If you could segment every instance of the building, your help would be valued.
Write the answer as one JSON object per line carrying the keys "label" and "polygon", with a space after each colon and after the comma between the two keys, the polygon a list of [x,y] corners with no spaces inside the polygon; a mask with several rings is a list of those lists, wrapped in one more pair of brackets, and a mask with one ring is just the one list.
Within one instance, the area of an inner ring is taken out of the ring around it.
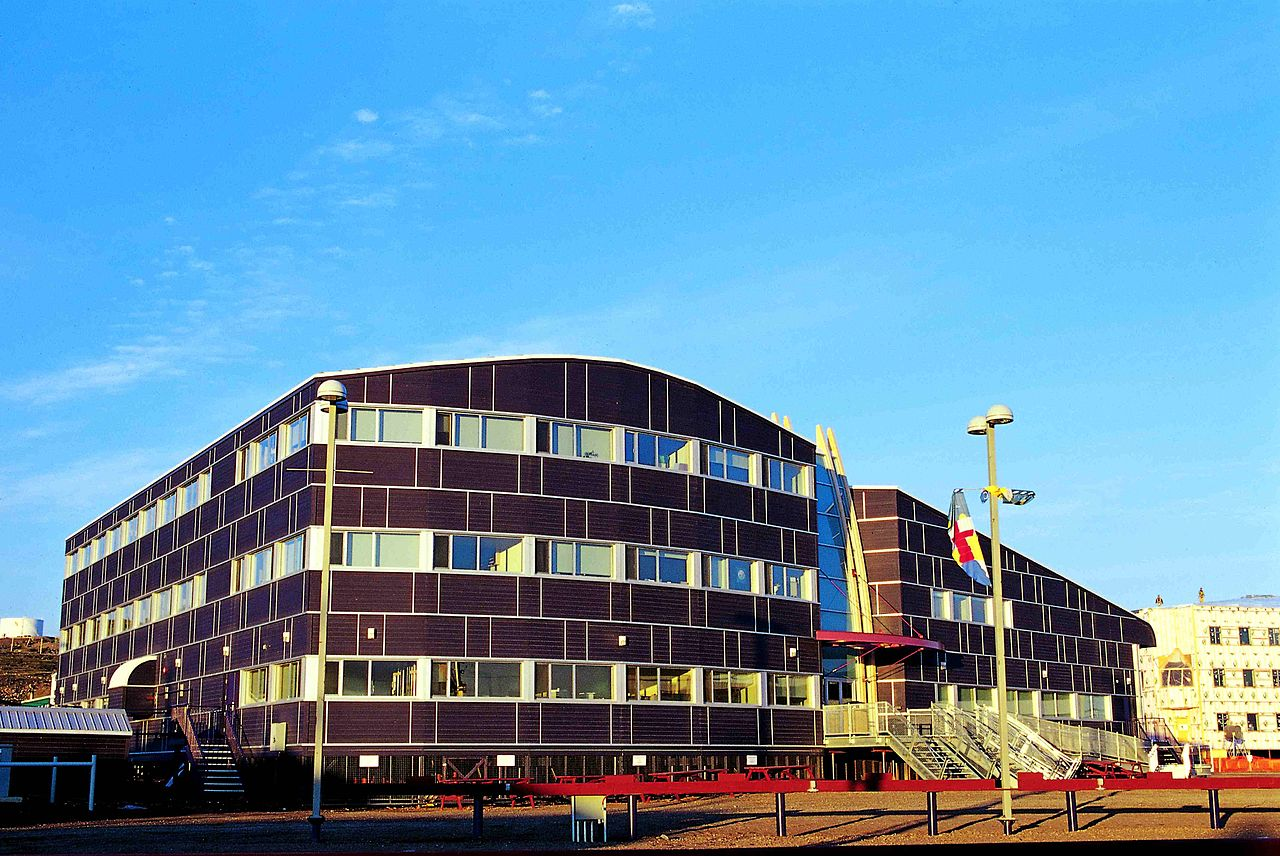
{"label": "building", "polygon": [[44,620],[27,617],[11,617],[9,618],[0,618],[0,638],[43,637]]}
{"label": "building", "polygon": [[[234,709],[239,742],[249,754],[274,751],[310,757],[319,669],[316,654],[326,412],[314,400],[320,381],[335,377],[347,386],[350,406],[339,418],[325,753],[334,774],[382,781],[490,768],[508,754],[524,774],[539,776],[685,767],[818,762],[823,754],[823,702],[983,705],[992,703],[990,600],[951,562],[943,514],[894,489],[850,488],[832,433],[819,431],[817,442],[684,378],[618,360],[555,356],[429,363],[316,375],[67,539],[58,692],[61,704],[123,707],[136,719],[167,716],[171,709]],[[1134,645],[1149,644],[1149,627],[1124,611],[1010,550],[1011,684],[1018,710],[1120,728],[1132,714]]]}
{"label": "building", "polygon": [[1229,748],[1233,736],[1243,743],[1237,747],[1258,754],[1280,755],[1280,596],[1252,595],[1232,600],[1143,609],[1137,613],[1154,628],[1157,645],[1141,654],[1142,704],[1146,716],[1162,718],[1178,740],[1221,750]]}

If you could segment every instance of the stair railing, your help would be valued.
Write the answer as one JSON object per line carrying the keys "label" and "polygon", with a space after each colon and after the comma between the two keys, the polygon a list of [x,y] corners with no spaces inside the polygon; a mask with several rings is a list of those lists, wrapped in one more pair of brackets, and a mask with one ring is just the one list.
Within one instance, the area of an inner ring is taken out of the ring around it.
{"label": "stair railing", "polygon": [[170,708],[170,715],[177,724],[184,737],[193,762],[201,761],[202,753],[201,745],[189,716],[188,707],[184,706]]}

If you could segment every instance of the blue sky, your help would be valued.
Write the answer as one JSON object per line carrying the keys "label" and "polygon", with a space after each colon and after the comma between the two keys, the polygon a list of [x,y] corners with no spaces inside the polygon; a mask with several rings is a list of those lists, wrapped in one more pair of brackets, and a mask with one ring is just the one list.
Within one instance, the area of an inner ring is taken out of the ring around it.
{"label": "blue sky", "polygon": [[1280,589],[1280,294],[1277,255],[1278,9],[1271,3],[631,3],[573,4],[44,4],[8,9],[0,30],[0,280],[10,331],[0,342],[9,390],[0,473],[0,614],[57,618],[63,538],[314,371],[432,359],[537,352],[616,355],[685,375],[759,410],[785,412],[807,433],[816,421],[836,428],[854,481],[895,485],[944,508],[952,487],[984,482],[983,445],[963,432],[967,419],[1000,400],[1018,415],[999,437],[1003,482],[1038,491],[1038,499],[1002,518],[1007,542],[1126,606],[1190,600],[1202,584],[1212,599]]}

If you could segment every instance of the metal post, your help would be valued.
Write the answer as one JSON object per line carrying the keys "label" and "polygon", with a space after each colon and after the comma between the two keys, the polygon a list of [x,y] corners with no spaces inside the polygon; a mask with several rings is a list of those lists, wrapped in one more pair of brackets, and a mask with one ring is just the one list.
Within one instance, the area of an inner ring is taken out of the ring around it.
{"label": "metal post", "polygon": [[927,832],[929,836],[936,836],[939,834],[938,823],[938,814],[937,791],[927,791],[926,796],[927,820]]}
{"label": "metal post", "polygon": [[323,532],[321,544],[320,610],[318,619],[317,678],[312,794],[312,814],[308,819],[315,839],[319,841],[321,825],[325,822],[321,810],[323,762],[326,716],[327,629],[330,603],[332,514],[336,459],[336,438],[339,407],[337,401],[329,401],[328,406],[323,521]]}
{"label": "metal post", "polygon": [[782,791],[775,794],[775,807],[776,835],[779,837],[787,837],[786,824],[785,794]]}
{"label": "metal post", "polygon": [[50,805],[54,805],[56,800],[57,775],[58,771],[58,756],[53,756],[52,760],[49,801]]}
{"label": "metal post", "polygon": [[995,437],[995,425],[987,423],[986,434],[989,483],[988,492],[990,507],[993,595],[994,624],[996,660],[998,733],[1001,803],[1001,822],[1005,835],[1012,834],[1014,821],[1011,790],[1015,785],[1009,766],[1008,715],[1005,628],[998,510],[1000,502],[997,479]]}
{"label": "metal post", "polygon": [[483,834],[483,802],[484,798],[481,794],[476,793],[473,798],[473,826],[472,837],[476,839],[482,838]]}
{"label": "metal post", "polygon": [[1078,822],[1077,803],[1077,794],[1073,791],[1066,791],[1067,824],[1069,832],[1077,832],[1079,828]]}
{"label": "metal post", "polygon": [[95,809],[97,754],[91,756],[88,804],[88,810],[91,814]]}
{"label": "metal post", "polygon": [[632,794],[628,796],[628,832],[629,838],[635,840],[638,836],[637,832],[638,822],[638,807],[639,799],[638,795]]}
{"label": "metal post", "polygon": [[1209,810],[1210,828],[1214,830],[1222,829],[1222,825],[1219,808],[1220,806],[1218,790],[1208,790],[1208,796]]}

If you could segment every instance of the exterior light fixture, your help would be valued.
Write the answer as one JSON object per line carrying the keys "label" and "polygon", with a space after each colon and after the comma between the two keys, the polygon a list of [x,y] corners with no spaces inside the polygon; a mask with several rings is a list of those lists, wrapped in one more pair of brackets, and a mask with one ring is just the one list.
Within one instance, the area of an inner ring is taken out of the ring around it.
{"label": "exterior light fixture", "polygon": [[985,420],[988,424],[995,425],[1000,425],[1012,423],[1014,419],[1011,409],[1004,405],[997,404],[990,407],[986,415]]}
{"label": "exterior light fixture", "polygon": [[224,657],[230,657],[231,653],[231,647],[228,645],[224,645],[222,649],[222,653]]}
{"label": "exterior light fixture", "polygon": [[798,653],[798,648],[793,646],[794,647],[789,647],[788,652],[789,657],[793,658],[797,657]]}
{"label": "exterior light fixture", "polygon": [[376,631],[374,627],[367,627],[367,639],[371,640],[376,638]]}
{"label": "exterior light fixture", "polygon": [[282,632],[282,642],[287,643],[291,641],[291,632],[287,630]]}
{"label": "exterior light fixture", "polygon": [[618,635],[618,647],[626,647],[628,642],[626,635]]}
{"label": "exterior light fixture", "polygon": [[967,433],[971,435],[984,435],[987,429],[987,423],[984,417],[978,416],[969,420],[967,429]]}

